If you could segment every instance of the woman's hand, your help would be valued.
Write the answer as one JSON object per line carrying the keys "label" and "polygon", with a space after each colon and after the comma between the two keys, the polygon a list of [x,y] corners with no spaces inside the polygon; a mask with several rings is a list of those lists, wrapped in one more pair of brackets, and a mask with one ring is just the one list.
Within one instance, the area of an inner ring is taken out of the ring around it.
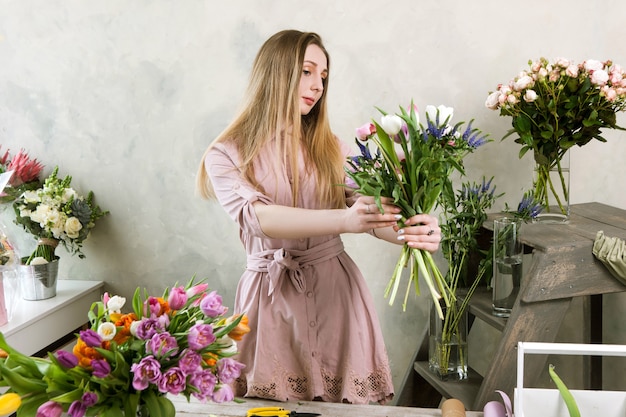
{"label": "woman's hand", "polygon": [[392,204],[393,199],[381,197],[382,213],[379,209],[373,197],[368,197],[362,196],[357,198],[351,206],[345,212],[345,228],[347,232],[356,233],[366,232],[375,229],[393,227],[397,227],[397,222],[401,219],[400,208]]}
{"label": "woman's hand", "polygon": [[441,239],[441,230],[438,225],[438,219],[428,214],[419,214],[409,218],[405,222],[405,227],[401,228],[396,225],[394,228],[398,235],[398,240],[403,241],[412,248],[421,249],[433,253],[438,250]]}

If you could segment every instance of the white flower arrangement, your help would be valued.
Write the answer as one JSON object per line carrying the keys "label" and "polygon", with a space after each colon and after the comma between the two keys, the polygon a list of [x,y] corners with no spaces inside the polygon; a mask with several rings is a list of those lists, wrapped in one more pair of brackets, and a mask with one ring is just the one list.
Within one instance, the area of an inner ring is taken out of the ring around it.
{"label": "white flower arrangement", "polygon": [[39,240],[37,248],[23,263],[27,265],[54,261],[56,257],[53,250],[60,241],[71,254],[76,254],[81,258],[85,257],[81,250],[83,241],[87,238],[97,219],[109,214],[94,203],[94,193],[90,191],[86,198],[80,195],[70,186],[72,177],[67,175],[63,180],[58,178],[58,166],[52,173],[45,181],[42,187],[38,189],[24,192],[13,204],[16,215],[15,223],[21,226]]}

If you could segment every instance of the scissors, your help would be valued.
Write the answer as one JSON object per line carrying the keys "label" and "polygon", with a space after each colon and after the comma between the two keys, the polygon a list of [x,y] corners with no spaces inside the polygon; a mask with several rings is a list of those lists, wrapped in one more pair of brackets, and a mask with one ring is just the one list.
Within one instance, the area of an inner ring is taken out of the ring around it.
{"label": "scissors", "polygon": [[312,417],[319,416],[322,414],[316,413],[303,413],[287,410],[283,408],[277,407],[260,407],[250,409],[247,413],[247,417]]}

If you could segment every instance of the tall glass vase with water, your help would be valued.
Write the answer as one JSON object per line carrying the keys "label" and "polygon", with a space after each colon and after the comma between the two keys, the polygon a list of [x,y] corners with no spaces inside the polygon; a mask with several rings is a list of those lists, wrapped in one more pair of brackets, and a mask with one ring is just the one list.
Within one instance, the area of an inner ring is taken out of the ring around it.
{"label": "tall glass vase with water", "polygon": [[522,277],[523,247],[519,235],[521,225],[521,221],[517,219],[504,217],[499,219],[494,220],[493,243],[493,275],[492,286],[493,294],[492,299],[493,311],[493,315],[500,317],[509,317],[514,304],[518,295]]}

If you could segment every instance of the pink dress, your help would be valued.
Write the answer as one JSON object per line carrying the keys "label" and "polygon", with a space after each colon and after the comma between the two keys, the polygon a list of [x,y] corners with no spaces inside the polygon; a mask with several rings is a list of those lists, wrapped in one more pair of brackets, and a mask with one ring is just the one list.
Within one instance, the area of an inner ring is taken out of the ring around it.
{"label": "pink dress", "polygon": [[[205,164],[219,202],[240,227],[240,238],[247,254],[247,266],[238,284],[234,310],[248,315],[251,330],[238,345],[239,353],[238,360],[247,365],[235,386],[235,395],[289,401],[320,399],[329,402],[346,402],[358,404],[392,399],[393,387],[388,357],[371,295],[360,271],[345,251],[339,235],[331,235],[295,240],[273,239],[265,235],[261,229],[252,204],[257,201],[268,204],[291,205],[291,191],[286,174],[276,179],[268,159],[262,156],[256,168],[256,176],[265,189],[265,194],[256,190],[239,176],[237,151],[231,145],[219,144],[206,156]],[[301,170],[301,196],[298,206],[309,209],[320,208],[315,196],[315,177]],[[342,142],[342,149],[347,157],[351,149]]]}

